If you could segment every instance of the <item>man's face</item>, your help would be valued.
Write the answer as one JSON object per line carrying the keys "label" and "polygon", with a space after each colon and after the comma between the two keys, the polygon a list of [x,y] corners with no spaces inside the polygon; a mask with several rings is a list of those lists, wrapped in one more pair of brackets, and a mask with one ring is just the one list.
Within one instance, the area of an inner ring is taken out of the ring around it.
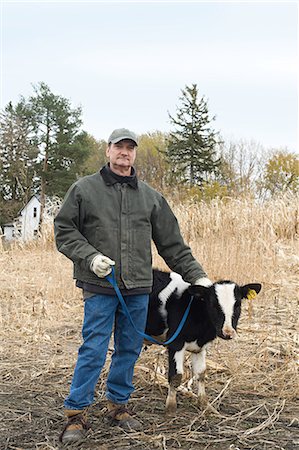
{"label": "man's face", "polygon": [[128,139],[124,139],[115,144],[111,143],[108,147],[106,151],[106,155],[109,159],[111,169],[122,170],[122,171],[126,170],[130,170],[134,163],[136,156],[136,145],[132,140]]}

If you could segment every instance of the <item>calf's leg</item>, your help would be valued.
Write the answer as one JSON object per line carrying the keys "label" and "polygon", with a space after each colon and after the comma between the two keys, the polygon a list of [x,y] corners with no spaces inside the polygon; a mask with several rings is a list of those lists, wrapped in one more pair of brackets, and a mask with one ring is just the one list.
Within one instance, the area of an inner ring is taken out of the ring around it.
{"label": "calf's leg", "polygon": [[204,345],[199,353],[192,353],[192,363],[193,375],[191,383],[195,381],[197,385],[197,397],[198,395],[197,401],[199,406],[208,412],[206,413],[219,415],[219,412],[210,404],[209,404],[207,396],[205,390],[205,382],[206,360],[206,349]]}
{"label": "calf's leg", "polygon": [[205,390],[205,382],[206,360],[206,350],[204,346],[199,353],[192,353],[192,362],[193,376],[192,380],[196,382],[197,386],[198,405],[205,408],[207,406],[208,402]]}
{"label": "calf's leg", "polygon": [[166,402],[166,414],[175,414],[177,406],[176,397],[176,392],[181,383],[183,373],[184,353],[185,353],[184,349],[179,351],[175,351],[169,348],[168,349],[168,362],[169,366],[168,375],[169,386],[167,399]]}

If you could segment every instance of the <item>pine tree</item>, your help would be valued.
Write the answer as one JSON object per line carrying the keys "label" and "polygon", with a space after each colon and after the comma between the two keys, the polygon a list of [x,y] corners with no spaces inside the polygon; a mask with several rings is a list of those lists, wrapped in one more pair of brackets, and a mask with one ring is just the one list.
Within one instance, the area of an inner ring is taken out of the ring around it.
{"label": "pine tree", "polygon": [[34,139],[32,122],[23,99],[21,101],[14,107],[11,102],[8,104],[0,114],[0,217],[0,222],[2,223],[8,220],[12,220],[17,212],[29,199],[33,193],[34,187],[34,182],[38,166],[37,162],[38,150],[36,143]]}
{"label": "pine tree", "polygon": [[[43,211],[46,196],[58,196],[63,197],[70,185],[82,174],[85,162],[89,155],[91,150],[90,140],[86,132],[81,131],[81,108],[72,108],[69,100],[61,96],[53,94],[48,86],[42,82],[34,87],[34,94],[28,99],[22,98],[14,107],[11,102],[0,114],[0,210],[1,215],[0,222],[4,221],[3,211],[9,209],[11,216],[27,202],[33,193],[41,194],[40,198]],[[10,218],[5,213],[6,220]]]}
{"label": "pine tree", "polygon": [[170,132],[167,149],[167,158],[173,168],[173,172],[177,180],[184,182],[188,182],[192,185],[201,185],[204,181],[208,181],[211,175],[216,172],[220,162],[216,154],[216,146],[218,142],[218,133],[211,128],[210,124],[216,117],[210,118],[209,115],[207,102],[203,97],[198,101],[198,94],[197,85],[194,84],[190,87],[186,86],[182,93],[180,100],[182,104],[177,110],[177,116],[174,117],[169,114],[171,121],[176,127],[175,131]]}
{"label": "pine tree", "polygon": [[28,105],[31,111],[35,126],[34,131],[40,151],[40,185],[41,203],[42,211],[45,205],[45,197],[54,195],[63,196],[72,182],[76,180],[80,165],[83,164],[88,155],[89,148],[82,145],[82,139],[84,140],[80,133],[80,129],[82,122],[81,117],[82,111],[80,107],[76,108],[72,108],[69,100],[59,95],[55,95],[45,83],[42,82],[34,87],[35,94],[29,98]]}

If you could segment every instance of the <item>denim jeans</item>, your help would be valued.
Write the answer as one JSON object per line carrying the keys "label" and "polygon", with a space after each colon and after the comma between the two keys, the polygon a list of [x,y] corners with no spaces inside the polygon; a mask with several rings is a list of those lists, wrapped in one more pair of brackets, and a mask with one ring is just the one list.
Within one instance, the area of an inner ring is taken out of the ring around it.
{"label": "denim jeans", "polygon": [[[84,409],[93,402],[95,388],[106,359],[109,342],[114,324],[114,350],[107,380],[107,388],[106,395],[108,399],[114,403],[121,404],[127,403],[134,388],[132,383],[135,363],[141,351],[143,339],[133,328],[123,311],[116,295],[107,295],[97,294],[85,300],[84,311],[84,319],[82,331],[83,343],[79,349],[78,356],[69,394],[64,403],[66,409]],[[137,329],[141,331],[145,330],[149,294],[141,295],[124,296],[124,299]]]}

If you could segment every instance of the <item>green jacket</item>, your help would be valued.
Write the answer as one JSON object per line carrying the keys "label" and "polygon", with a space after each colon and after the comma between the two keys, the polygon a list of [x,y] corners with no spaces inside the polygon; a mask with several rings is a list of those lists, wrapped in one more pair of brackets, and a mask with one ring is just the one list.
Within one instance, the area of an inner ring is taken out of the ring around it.
{"label": "green jacket", "polygon": [[172,270],[181,274],[185,281],[192,283],[199,278],[207,276],[201,266],[193,257],[190,249],[183,241],[176,218],[162,195],[143,182],[138,180],[136,189],[129,185],[117,183],[112,185],[106,184],[100,172],[84,177],[73,184],[67,193],[60,210],[54,221],[56,244],[59,251],[74,262],[74,278],[81,281],[95,284],[105,287],[110,287],[109,282],[96,276],[90,269],[90,264],[92,260],[99,252],[115,261],[115,271],[118,284],[120,288],[130,289],[137,288],[152,288],[152,263],[151,240],[153,240],[159,253]]}

